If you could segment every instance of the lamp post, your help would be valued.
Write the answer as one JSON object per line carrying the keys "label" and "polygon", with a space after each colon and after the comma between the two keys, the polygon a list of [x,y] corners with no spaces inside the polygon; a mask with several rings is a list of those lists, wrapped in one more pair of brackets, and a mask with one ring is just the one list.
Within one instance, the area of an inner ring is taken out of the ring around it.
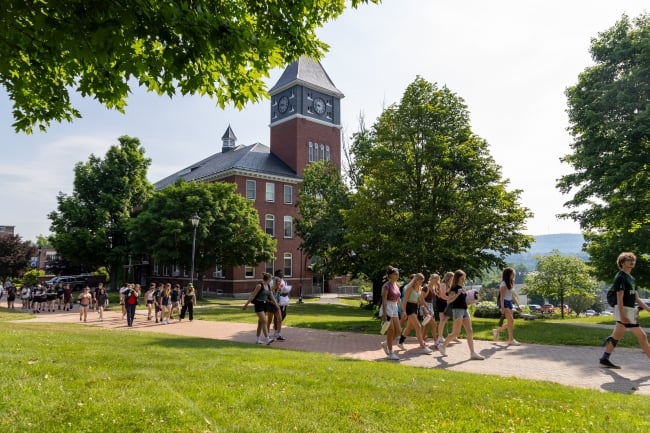
{"label": "lamp post", "polygon": [[197,227],[199,223],[200,219],[200,218],[196,212],[195,213],[190,219],[193,227],[193,235],[192,248],[191,271],[191,283],[193,284],[194,273],[195,255],[196,233]]}

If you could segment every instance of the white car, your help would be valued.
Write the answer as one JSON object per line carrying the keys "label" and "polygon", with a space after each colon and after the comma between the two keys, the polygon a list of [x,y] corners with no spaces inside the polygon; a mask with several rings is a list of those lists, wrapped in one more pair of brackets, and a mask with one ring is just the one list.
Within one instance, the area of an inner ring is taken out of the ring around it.
{"label": "white car", "polygon": [[586,310],[584,313],[586,317],[596,316],[598,314],[594,311],[596,310]]}

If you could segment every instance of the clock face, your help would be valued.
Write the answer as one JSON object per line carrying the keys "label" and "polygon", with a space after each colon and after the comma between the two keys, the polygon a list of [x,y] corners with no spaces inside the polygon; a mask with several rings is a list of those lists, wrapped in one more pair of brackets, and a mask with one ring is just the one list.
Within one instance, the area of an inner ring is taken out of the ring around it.
{"label": "clock face", "polygon": [[321,115],[325,113],[326,107],[325,101],[321,98],[317,97],[316,99],[315,97],[313,104],[314,110],[317,114]]}
{"label": "clock face", "polygon": [[278,109],[280,113],[285,113],[287,110],[289,106],[289,101],[287,97],[285,96],[283,96],[279,99],[278,104]]}

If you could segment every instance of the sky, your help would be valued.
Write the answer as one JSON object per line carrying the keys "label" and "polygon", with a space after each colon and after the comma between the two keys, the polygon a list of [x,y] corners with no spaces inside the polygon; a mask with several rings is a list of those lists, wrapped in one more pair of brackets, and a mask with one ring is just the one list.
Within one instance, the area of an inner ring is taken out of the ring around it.
{"label": "sky", "polygon": [[[570,152],[571,137],[567,132],[568,122],[565,89],[577,82],[578,75],[592,63],[589,51],[590,39],[613,26],[624,13],[633,18],[645,12],[641,1],[621,0],[527,0],[384,0],[381,5],[366,5],[349,10],[319,30],[319,37],[331,46],[321,63],[338,89],[346,95],[342,102],[342,134],[347,143],[359,127],[361,117],[369,128],[387,105],[399,102],[407,86],[419,76],[439,86],[446,86],[466,102],[473,132],[486,140],[511,189],[521,189],[521,204],[533,211],[534,217],[526,222],[526,233],[533,235],[581,232],[578,223],[559,219],[555,215],[568,211],[562,205],[571,198],[555,189],[556,181],[572,168],[559,160]],[[84,118],[69,123],[53,124],[46,133],[20,134],[12,129],[11,103],[4,89],[0,88],[0,225],[15,226],[15,232],[25,240],[35,241],[38,235],[50,235],[48,214],[56,209],[58,193],[71,194],[73,189],[73,167],[93,154],[103,158],[109,147],[118,143],[118,136],[127,135],[139,138],[151,163],[148,176],[151,183],[221,150],[221,137],[230,124],[241,145],[259,142],[269,146],[269,100],[249,105],[242,112],[231,107],[221,110],[207,97],[163,97],[134,88],[124,114],[108,110],[90,98],[71,97]],[[271,88],[280,77],[282,68],[271,72],[266,84]]]}

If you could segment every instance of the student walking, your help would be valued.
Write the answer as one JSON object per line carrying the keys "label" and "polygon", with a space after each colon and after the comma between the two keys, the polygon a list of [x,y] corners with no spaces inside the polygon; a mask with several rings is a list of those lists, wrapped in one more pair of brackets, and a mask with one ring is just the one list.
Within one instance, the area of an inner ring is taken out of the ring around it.
{"label": "student walking", "polygon": [[426,306],[420,308],[420,314],[423,318],[422,332],[424,341],[426,341],[430,330],[431,332],[431,336],[434,342],[433,346],[437,349],[437,335],[438,331],[434,313],[435,309],[436,293],[439,289],[440,283],[440,276],[436,273],[430,275],[427,285],[423,286],[421,291],[421,295]]}
{"label": "student walking", "polygon": [[470,360],[482,360],[485,358],[474,351],[473,334],[471,319],[467,310],[466,295],[463,285],[466,278],[465,272],[461,270],[457,270],[454,275],[448,297],[448,302],[452,307],[452,318],[453,320],[452,333],[447,336],[441,346],[439,346],[439,350],[443,357],[446,356],[446,349],[448,344],[459,336],[462,327],[465,331],[467,336],[467,341],[470,351]]}
{"label": "student walking", "polygon": [[97,312],[99,316],[99,321],[103,321],[103,314],[108,298],[105,288],[101,285],[100,285],[96,296],[97,306]]}
{"label": "student walking", "polygon": [[398,311],[398,305],[401,294],[397,281],[399,278],[399,269],[388,265],[386,273],[387,282],[382,287],[382,325],[389,320],[390,324],[386,333],[386,341],[380,343],[389,360],[400,360],[399,356],[396,355],[393,350],[393,341],[395,337],[401,334],[401,328],[400,319]]}
{"label": "student walking", "polygon": [[138,298],[140,294],[140,284],[129,284],[124,292],[124,305],[126,310],[127,326],[132,327],[134,322],[135,314],[138,302]]}
{"label": "student walking", "polygon": [[180,312],[179,321],[183,320],[187,311],[189,314],[189,321],[192,322],[193,320],[193,308],[196,303],[196,293],[193,284],[189,283],[186,290],[182,295],[181,303],[182,307]]}
{"label": "student walking", "polygon": [[266,313],[268,309],[268,304],[273,304],[275,308],[278,308],[277,302],[273,296],[270,286],[270,282],[272,277],[270,273],[263,273],[263,277],[262,282],[258,283],[243,307],[245,310],[250,303],[254,303],[255,312],[258,317],[258,321],[256,333],[256,344],[262,344],[261,335],[263,333],[266,345],[270,345],[274,340],[269,336]]}
{"label": "student walking", "polygon": [[619,366],[611,362],[610,357],[619,342],[623,337],[626,331],[629,330],[635,335],[641,348],[648,357],[650,357],[650,344],[648,343],[647,336],[643,328],[639,326],[636,304],[643,310],[650,311],[650,307],[639,297],[635,284],[635,280],[631,273],[636,263],[636,256],[630,252],[622,252],[617,259],[617,265],[619,270],[615,276],[613,285],[609,290],[615,294],[614,317],[616,323],[612,334],[604,340],[605,349],[603,354],[599,361],[600,365],[608,368],[619,369]]}
{"label": "student walking", "polygon": [[169,319],[171,312],[171,283],[166,283],[160,297],[161,311],[161,324],[169,324]]}
{"label": "student walking", "polygon": [[513,337],[514,329],[514,319],[513,304],[516,304],[516,310],[521,311],[520,305],[517,300],[513,295],[513,291],[515,280],[515,270],[510,267],[506,267],[502,273],[502,280],[500,284],[498,300],[499,304],[498,307],[502,316],[505,317],[506,323],[492,330],[494,342],[499,340],[499,335],[502,331],[507,330],[508,336],[508,345],[520,346],[520,343]]}
{"label": "student walking", "polygon": [[90,292],[90,287],[86,286],[83,290],[83,292],[78,296],[80,308],[79,314],[80,312],[80,321],[87,322],[87,316],[88,310],[92,302],[92,295]]}
{"label": "student walking", "polygon": [[154,293],[156,289],[156,285],[153,281],[149,286],[148,290],[145,293],[144,297],[147,308],[147,320],[152,320],[154,308],[154,304],[155,300]]}
{"label": "student walking", "polygon": [[442,345],[445,339],[444,335],[445,327],[448,320],[451,316],[451,307],[448,303],[448,294],[454,274],[453,272],[446,272],[435,293],[436,297],[436,303],[435,307],[438,314],[438,338],[436,342],[436,347]]}
{"label": "student walking", "polygon": [[[406,327],[400,336],[398,345],[402,350],[406,350],[403,344],[411,330],[415,330],[417,339],[424,354],[428,354],[432,352],[426,345],[423,338],[421,326],[418,317],[418,311],[421,306],[427,308],[421,296],[421,286],[424,281],[424,276],[420,272],[411,276],[411,280],[406,286],[404,298],[402,302],[402,311],[406,313],[407,323]],[[428,314],[433,315],[433,310]]]}

